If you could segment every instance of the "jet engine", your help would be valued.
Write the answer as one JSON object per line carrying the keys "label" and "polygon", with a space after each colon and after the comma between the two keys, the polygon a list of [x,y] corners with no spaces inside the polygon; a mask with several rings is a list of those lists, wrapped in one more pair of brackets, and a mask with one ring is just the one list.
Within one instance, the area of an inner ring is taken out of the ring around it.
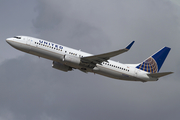
{"label": "jet engine", "polygon": [[79,57],[75,57],[70,55],[64,55],[63,62],[64,60],[64,63],[70,66],[75,68],[79,67],[81,61]]}
{"label": "jet engine", "polygon": [[68,66],[55,61],[53,61],[52,66],[53,68],[64,71],[65,72],[73,70],[72,69],[72,68]]}

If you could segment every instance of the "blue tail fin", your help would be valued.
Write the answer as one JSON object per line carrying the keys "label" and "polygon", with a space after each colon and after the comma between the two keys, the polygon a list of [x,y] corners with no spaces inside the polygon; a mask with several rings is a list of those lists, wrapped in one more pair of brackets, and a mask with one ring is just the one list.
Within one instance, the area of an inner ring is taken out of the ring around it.
{"label": "blue tail fin", "polygon": [[166,47],[163,48],[148,58],[137,66],[135,67],[137,68],[147,72],[154,73],[160,72],[159,71],[162,66],[162,65],[164,62],[168,54],[171,49],[172,48]]}

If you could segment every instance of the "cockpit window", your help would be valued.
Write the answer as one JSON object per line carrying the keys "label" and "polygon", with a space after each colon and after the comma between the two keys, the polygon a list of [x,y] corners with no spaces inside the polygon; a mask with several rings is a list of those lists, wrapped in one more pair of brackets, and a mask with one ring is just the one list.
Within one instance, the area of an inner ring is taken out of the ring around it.
{"label": "cockpit window", "polygon": [[21,39],[21,37],[16,36],[13,38]]}

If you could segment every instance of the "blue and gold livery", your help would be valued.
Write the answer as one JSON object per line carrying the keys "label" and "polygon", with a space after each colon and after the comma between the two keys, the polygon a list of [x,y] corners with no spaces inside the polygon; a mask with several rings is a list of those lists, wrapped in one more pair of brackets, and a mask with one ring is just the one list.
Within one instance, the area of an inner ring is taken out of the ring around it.
{"label": "blue and gold livery", "polygon": [[149,57],[149,58],[136,67],[137,68],[147,72],[153,73],[157,73],[158,69],[158,67],[156,61],[151,57]]}
{"label": "blue and gold livery", "polygon": [[141,63],[137,66],[135,67],[137,68],[150,73],[155,73],[159,72],[159,71],[167,56],[171,48],[167,47],[165,47],[163,48],[147,59]]}

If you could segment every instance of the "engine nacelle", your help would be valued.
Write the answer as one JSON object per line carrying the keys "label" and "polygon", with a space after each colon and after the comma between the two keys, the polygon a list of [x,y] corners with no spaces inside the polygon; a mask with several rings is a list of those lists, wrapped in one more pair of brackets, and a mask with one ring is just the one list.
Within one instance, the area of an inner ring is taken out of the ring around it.
{"label": "engine nacelle", "polygon": [[69,66],[77,68],[79,66],[80,62],[81,62],[79,57],[75,57],[70,55],[65,55],[63,60],[65,63],[66,64],[70,65]]}
{"label": "engine nacelle", "polygon": [[55,61],[53,61],[52,66],[53,68],[64,71],[65,72],[73,70],[72,69],[72,68],[68,66]]}

